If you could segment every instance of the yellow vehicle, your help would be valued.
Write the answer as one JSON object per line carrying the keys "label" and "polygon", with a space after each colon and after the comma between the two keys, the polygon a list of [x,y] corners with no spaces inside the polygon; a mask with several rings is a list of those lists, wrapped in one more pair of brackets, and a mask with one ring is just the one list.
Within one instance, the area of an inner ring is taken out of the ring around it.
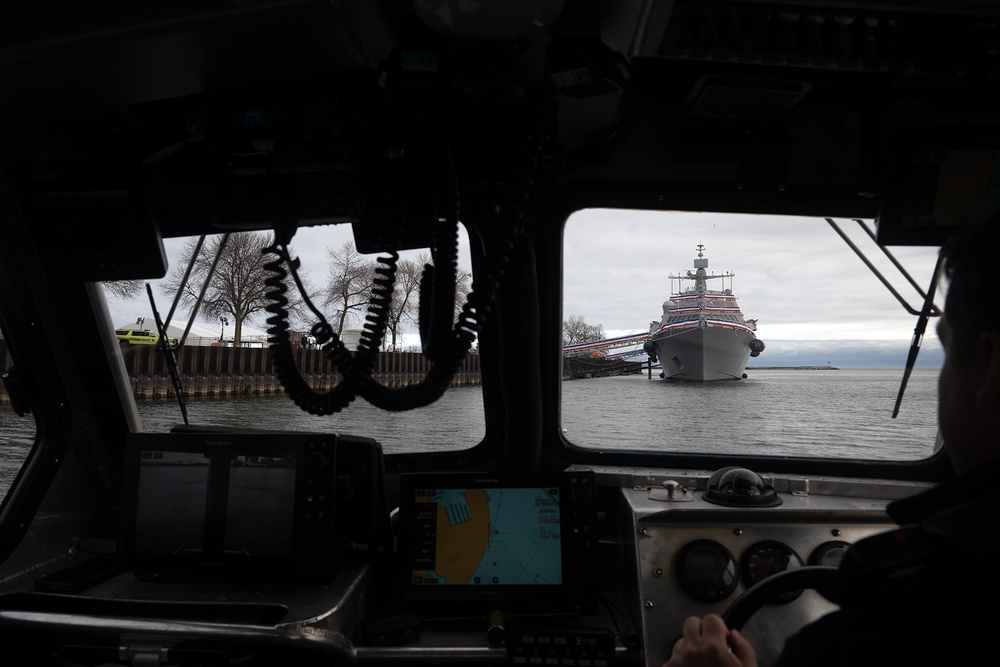
{"label": "yellow vehicle", "polygon": [[[145,330],[120,329],[115,332],[118,340],[121,345],[152,345],[157,342],[158,337],[153,331]],[[168,338],[168,342],[171,347],[175,347],[179,344],[177,338]]]}

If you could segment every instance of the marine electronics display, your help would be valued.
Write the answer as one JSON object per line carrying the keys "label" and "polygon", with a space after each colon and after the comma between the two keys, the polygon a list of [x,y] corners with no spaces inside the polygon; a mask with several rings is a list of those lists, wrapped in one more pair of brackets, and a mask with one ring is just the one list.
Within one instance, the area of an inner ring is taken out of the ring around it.
{"label": "marine electronics display", "polygon": [[597,545],[594,473],[588,470],[543,474],[425,473],[403,474],[400,480],[400,560],[404,599],[415,602],[502,606],[506,608],[552,608],[586,603],[596,598],[595,560]]}
{"label": "marine electronics display", "polygon": [[940,245],[952,233],[984,223],[1000,211],[1000,127],[955,127],[903,132],[895,136],[887,143],[886,158],[888,169],[879,215],[876,224],[878,242],[887,245]]}
{"label": "marine electronics display", "polygon": [[172,577],[291,578],[326,581],[336,573],[337,559],[335,532],[336,435],[191,432],[164,434],[133,434],[128,444],[121,552],[123,566],[141,576]]}

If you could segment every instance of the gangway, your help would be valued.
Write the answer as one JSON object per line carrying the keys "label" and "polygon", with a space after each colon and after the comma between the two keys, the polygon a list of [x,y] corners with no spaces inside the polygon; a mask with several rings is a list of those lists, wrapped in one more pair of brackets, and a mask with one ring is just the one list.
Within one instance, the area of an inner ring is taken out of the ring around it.
{"label": "gangway", "polygon": [[[614,349],[626,347],[644,343],[649,336],[649,332],[644,332],[600,340],[573,344],[563,347],[563,354],[571,354],[600,349]],[[645,353],[640,349],[632,354],[624,353],[615,356],[635,356]]]}

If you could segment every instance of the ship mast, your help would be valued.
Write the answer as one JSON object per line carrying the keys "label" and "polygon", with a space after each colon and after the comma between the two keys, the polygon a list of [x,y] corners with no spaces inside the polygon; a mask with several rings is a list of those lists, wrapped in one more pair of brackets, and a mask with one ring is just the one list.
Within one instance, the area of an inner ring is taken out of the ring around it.
{"label": "ship mast", "polygon": [[676,275],[670,274],[669,279],[678,279],[678,293],[683,292],[680,281],[687,280],[691,280],[695,281],[694,292],[704,294],[707,290],[706,280],[732,278],[735,274],[731,272],[725,272],[721,274],[707,275],[708,259],[704,257],[704,244],[699,243],[696,247],[698,254],[693,263],[694,273],[689,269],[685,275]]}

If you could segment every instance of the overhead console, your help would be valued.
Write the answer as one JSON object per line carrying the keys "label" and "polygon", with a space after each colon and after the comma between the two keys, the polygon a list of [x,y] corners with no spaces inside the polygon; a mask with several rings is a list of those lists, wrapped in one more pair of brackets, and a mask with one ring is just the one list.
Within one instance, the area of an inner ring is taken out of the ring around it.
{"label": "overhead console", "polygon": [[986,125],[939,128],[921,128],[900,132],[891,137],[886,146],[887,171],[876,228],[878,242],[885,245],[941,245],[952,235],[986,223],[1000,212],[1000,126]]}

